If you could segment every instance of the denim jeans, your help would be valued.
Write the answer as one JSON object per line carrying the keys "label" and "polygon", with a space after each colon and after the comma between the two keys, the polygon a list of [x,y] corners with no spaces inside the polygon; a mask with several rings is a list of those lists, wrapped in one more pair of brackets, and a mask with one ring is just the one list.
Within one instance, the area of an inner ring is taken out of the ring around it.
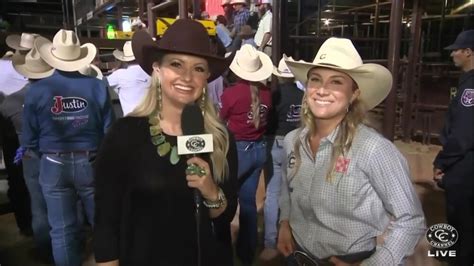
{"label": "denim jeans", "polygon": [[239,230],[236,248],[237,255],[243,264],[251,264],[255,255],[257,243],[257,218],[256,193],[260,175],[266,160],[266,144],[264,140],[258,141],[237,141],[236,143],[238,155],[238,174],[240,187],[239,194],[240,213],[239,218]]}
{"label": "denim jeans", "polygon": [[268,144],[272,143],[269,160],[266,164],[269,181],[266,190],[266,196],[264,206],[264,221],[265,225],[264,244],[265,248],[276,248],[276,241],[278,233],[277,229],[279,213],[279,206],[278,202],[280,194],[281,180],[281,169],[282,163],[285,157],[283,146],[283,136],[276,136],[273,138],[268,140]]}
{"label": "denim jeans", "polygon": [[48,218],[51,228],[50,234],[52,241],[53,254],[56,266],[81,266],[81,235],[82,231],[77,209],[79,196],[86,214],[88,222],[93,226],[94,216],[94,182],[93,173],[90,161],[92,154],[80,153],[66,153],[64,154],[43,154],[41,159],[40,174],[40,182],[46,202],[48,210]]}
{"label": "denim jeans", "polygon": [[40,159],[38,154],[31,150],[27,150],[22,159],[24,177],[31,199],[32,223],[33,235],[36,247],[41,254],[45,256],[49,256],[51,252],[51,239],[49,233],[51,229],[48,222],[46,202],[39,182],[40,164]]}

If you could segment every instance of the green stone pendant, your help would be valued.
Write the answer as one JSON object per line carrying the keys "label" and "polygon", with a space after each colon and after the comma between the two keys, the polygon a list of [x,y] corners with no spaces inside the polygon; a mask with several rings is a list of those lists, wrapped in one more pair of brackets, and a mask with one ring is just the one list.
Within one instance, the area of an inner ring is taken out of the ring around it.
{"label": "green stone pendant", "polygon": [[153,125],[155,126],[150,126],[150,134],[151,136],[155,136],[161,133],[162,131],[159,125]]}
{"label": "green stone pendant", "polygon": [[171,164],[175,165],[179,162],[180,158],[177,152],[177,148],[178,147],[174,146],[173,145],[170,156],[170,160]]}
{"label": "green stone pendant", "polygon": [[171,146],[169,142],[165,142],[160,145],[159,145],[157,149],[159,156],[163,157],[164,156],[168,153],[169,153],[169,152],[171,148]]}
{"label": "green stone pendant", "polygon": [[155,117],[150,117],[149,119],[149,123],[152,125],[159,125],[159,121],[158,117],[154,116]]}
{"label": "green stone pendant", "polygon": [[159,134],[155,136],[153,136],[152,135],[151,140],[154,145],[159,145],[165,142],[165,136],[163,134]]}

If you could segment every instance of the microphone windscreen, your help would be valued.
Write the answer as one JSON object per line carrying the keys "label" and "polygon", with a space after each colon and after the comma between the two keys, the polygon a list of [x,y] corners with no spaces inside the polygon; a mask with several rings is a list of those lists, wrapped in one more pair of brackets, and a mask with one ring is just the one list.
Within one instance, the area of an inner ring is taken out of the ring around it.
{"label": "microphone windscreen", "polygon": [[184,108],[182,112],[181,119],[181,128],[184,135],[194,135],[201,134],[205,133],[204,128],[204,120],[201,109],[196,103],[190,103],[192,104],[187,104]]}

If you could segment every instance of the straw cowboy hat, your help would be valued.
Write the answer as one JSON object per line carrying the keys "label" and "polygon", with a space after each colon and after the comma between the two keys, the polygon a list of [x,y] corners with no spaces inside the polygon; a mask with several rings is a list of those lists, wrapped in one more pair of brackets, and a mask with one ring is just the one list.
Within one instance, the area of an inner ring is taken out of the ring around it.
{"label": "straw cowboy hat", "polygon": [[129,62],[135,60],[135,57],[132,50],[132,45],[131,41],[126,41],[123,46],[123,51],[121,51],[117,49],[113,51],[113,55],[117,60],[125,62]]}
{"label": "straw cowboy hat", "polygon": [[301,61],[293,61],[285,58],[286,63],[297,80],[306,85],[308,72],[313,68],[318,67],[328,68],[343,72],[350,76],[357,84],[361,93],[359,98],[364,104],[368,111],[382,102],[390,92],[392,85],[392,76],[390,71],[386,68],[378,64],[364,64],[357,50],[349,39],[331,37],[322,44],[312,63]]}
{"label": "straw cowboy hat", "polygon": [[244,44],[237,52],[230,66],[231,71],[241,78],[245,80],[252,81],[260,81],[268,79],[271,75],[273,70],[273,65],[271,60],[269,56],[262,52],[256,50],[253,46],[249,44]]}
{"label": "straw cowboy hat", "polygon": [[35,46],[38,50],[41,56],[48,64],[57,69],[68,72],[72,72],[77,71],[92,62],[96,55],[97,49],[93,44],[89,43],[84,44],[81,46],[78,37],[74,31],[60,29],[55,35],[52,43],[47,39],[39,36],[35,41]]}
{"label": "straw cowboy hat", "polygon": [[29,52],[25,55],[21,53],[15,53],[12,58],[12,64],[15,70],[22,75],[28,78],[33,79],[40,79],[48,77],[54,73],[54,68],[49,65],[41,58],[39,53],[36,48],[33,47]]}
{"label": "straw cowboy hat", "polygon": [[230,4],[232,5],[236,4],[240,4],[247,5],[247,1],[245,0],[231,0]]}
{"label": "straw cowboy hat", "polygon": [[132,39],[132,49],[138,63],[147,74],[152,75],[153,69],[152,64],[165,54],[170,53],[186,54],[204,58],[208,61],[211,74],[207,81],[210,82],[219,77],[228,67],[233,58],[232,55],[226,58],[217,55],[211,51],[210,40],[206,30],[202,24],[196,21],[188,19],[178,19],[169,27],[157,44],[146,31],[142,30],[135,32]]}
{"label": "straw cowboy hat", "polygon": [[20,37],[20,35],[10,35],[6,37],[5,41],[8,46],[13,49],[23,51],[27,51],[33,48],[34,43],[35,39],[39,36],[38,34],[26,33],[22,33]]}
{"label": "straw cowboy hat", "polygon": [[294,61],[292,57],[286,57],[286,55],[284,54],[282,59],[279,61],[278,68],[276,67],[274,67],[273,72],[274,75],[279,77],[286,78],[294,78],[294,76],[290,69],[288,67],[285,61],[285,57],[288,60]]}
{"label": "straw cowboy hat", "polygon": [[94,77],[100,80],[104,79],[103,78],[103,74],[101,70],[96,66],[94,64],[90,64],[78,70],[82,75]]}

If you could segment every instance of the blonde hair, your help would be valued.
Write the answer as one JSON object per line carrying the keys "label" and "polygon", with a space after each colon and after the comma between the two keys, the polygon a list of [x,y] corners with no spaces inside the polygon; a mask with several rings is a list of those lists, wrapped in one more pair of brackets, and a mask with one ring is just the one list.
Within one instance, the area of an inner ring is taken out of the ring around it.
{"label": "blonde hair", "polygon": [[[356,98],[350,105],[346,114],[339,124],[339,129],[335,139],[331,156],[330,165],[326,174],[326,180],[330,182],[332,181],[335,164],[338,158],[347,154],[351,147],[359,124],[364,123],[366,111],[365,104]],[[307,92],[305,92],[302,103],[302,112],[301,125],[298,133],[305,127],[309,129],[308,136],[311,136],[316,130],[315,118],[309,109],[306,101],[307,99]],[[301,164],[301,158],[300,149],[301,143],[297,137],[294,144],[295,158],[295,169],[293,173],[293,177],[296,174]],[[357,86],[354,81],[355,90]]]}
{"label": "blonde hair", "polygon": [[259,129],[260,119],[260,104],[261,102],[259,96],[259,87],[256,83],[252,82],[250,83],[251,101],[251,109],[253,114],[252,121],[255,126],[255,128]]}
{"label": "blonde hair", "polygon": [[[213,142],[214,150],[210,155],[212,165],[213,177],[216,183],[221,184],[228,175],[229,169],[226,155],[229,149],[229,135],[224,125],[221,121],[211,101],[205,94],[199,99],[205,102],[200,104],[201,108],[204,108],[204,124],[205,132],[213,135]],[[153,113],[157,108],[159,113],[161,110],[161,106],[158,106],[158,100],[161,96],[160,81],[157,73],[154,71],[152,75],[151,82],[148,92],[142,103],[135,108],[128,116],[141,117],[146,117]]]}

